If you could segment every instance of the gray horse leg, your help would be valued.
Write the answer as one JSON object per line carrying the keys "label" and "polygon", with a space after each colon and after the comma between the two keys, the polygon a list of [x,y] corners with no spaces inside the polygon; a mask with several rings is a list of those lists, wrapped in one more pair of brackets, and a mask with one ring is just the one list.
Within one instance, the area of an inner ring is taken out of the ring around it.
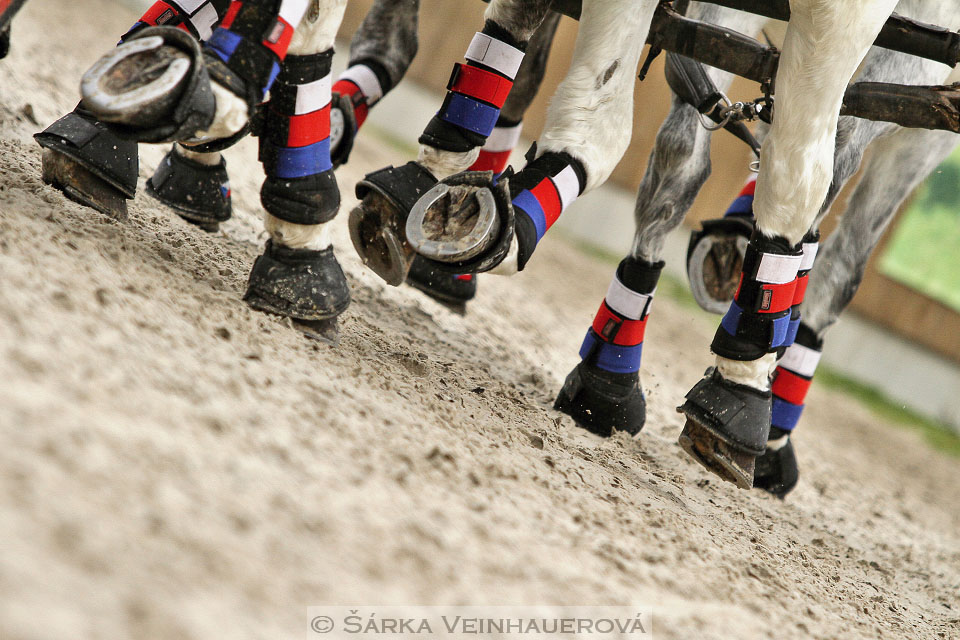
{"label": "gray horse leg", "polygon": [[803,322],[821,339],[852,299],[861,281],[869,257],[886,228],[906,198],[953,150],[960,141],[960,136],[947,132],[916,129],[902,129],[887,139],[879,141],[866,169],[864,177],[852,195],[847,209],[834,233],[824,243],[811,276],[807,297],[803,306]]}

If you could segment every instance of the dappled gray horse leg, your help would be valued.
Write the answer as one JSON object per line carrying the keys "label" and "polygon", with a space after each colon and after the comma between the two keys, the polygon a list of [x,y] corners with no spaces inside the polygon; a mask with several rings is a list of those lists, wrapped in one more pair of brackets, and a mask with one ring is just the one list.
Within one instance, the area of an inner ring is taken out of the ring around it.
{"label": "dappled gray horse leg", "polygon": [[[710,133],[700,125],[699,115],[695,109],[674,97],[669,115],[658,132],[655,146],[650,155],[646,172],[639,186],[635,210],[636,232],[631,256],[651,264],[661,261],[666,235],[682,222],[711,171],[710,158]],[[687,14],[692,18],[727,27],[746,34],[758,32],[766,20],[760,17],[707,4],[693,4]],[[708,67],[708,73],[716,86],[722,91],[727,91],[733,79],[733,75]]]}
{"label": "dappled gray horse leg", "polygon": [[910,193],[960,144],[960,136],[948,132],[917,129],[902,129],[886,139],[878,141],[865,169],[864,176],[851,196],[847,209],[834,232],[824,243],[811,274],[807,298],[803,305],[803,322],[821,339],[852,299],[862,279],[868,259],[886,228]]}

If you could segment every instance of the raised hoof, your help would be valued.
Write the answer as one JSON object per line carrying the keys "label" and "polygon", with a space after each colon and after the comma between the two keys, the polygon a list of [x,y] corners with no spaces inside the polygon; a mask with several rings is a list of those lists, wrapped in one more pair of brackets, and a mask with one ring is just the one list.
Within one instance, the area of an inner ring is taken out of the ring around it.
{"label": "raised hoof", "polygon": [[420,257],[416,257],[407,276],[406,283],[417,289],[459,315],[465,315],[467,303],[475,297],[477,289],[476,276],[461,276],[437,270],[426,260]]}
{"label": "raised hoof", "polygon": [[397,222],[399,213],[394,205],[379,192],[371,190],[364,197],[361,203],[351,211],[348,221],[351,239],[355,249],[365,265],[391,286],[398,286],[404,283],[414,258],[415,253],[403,237]]}
{"label": "raised hoof", "polygon": [[126,221],[128,217],[126,195],[108,182],[97,176],[71,157],[45,147],[42,152],[42,180],[63,192],[69,199],[94,209],[118,221]]}
{"label": "raised hoof", "polygon": [[339,331],[337,318],[330,318],[328,319],[311,321],[307,320],[298,320],[294,321],[294,327],[301,331],[307,337],[332,346],[339,346]]}
{"label": "raised hoof", "polygon": [[176,47],[167,45],[160,36],[151,36],[137,39],[120,45],[99,60],[84,74],[81,85],[84,106],[96,115],[100,121],[119,123],[135,127],[148,127],[167,116],[175,107],[182,91],[182,86],[190,75],[191,57]]}
{"label": "raised hoof", "polygon": [[500,222],[492,186],[492,172],[471,172],[459,175],[460,180],[455,184],[444,182],[439,183],[424,195],[411,210],[406,226],[406,236],[409,243],[421,256],[441,262],[454,263],[466,262],[488,251],[496,241],[500,231]]}
{"label": "raised hoof", "polygon": [[268,241],[264,253],[256,261],[252,270],[244,299],[253,309],[290,318],[297,322],[313,323],[319,321],[334,320],[346,310],[350,302],[349,286],[331,247],[323,250],[291,249]]}
{"label": "raised hoof", "polygon": [[735,449],[707,428],[688,418],[678,441],[682,449],[708,470],[725,480],[733,483],[742,489],[750,489],[753,485],[755,462],[755,456]]}
{"label": "raised hoof", "polygon": [[634,437],[641,431],[645,423],[646,403],[640,386],[638,373],[610,373],[581,361],[568,376],[554,404],[555,409],[572,417],[578,426],[603,437],[609,437],[616,431],[623,431]]}
{"label": "raised hoof", "polygon": [[704,221],[702,230],[692,233],[687,255],[687,272],[692,294],[699,305],[706,311],[722,315],[727,311],[738,287],[745,253],[753,227],[752,219],[738,216],[733,216],[720,219]]}

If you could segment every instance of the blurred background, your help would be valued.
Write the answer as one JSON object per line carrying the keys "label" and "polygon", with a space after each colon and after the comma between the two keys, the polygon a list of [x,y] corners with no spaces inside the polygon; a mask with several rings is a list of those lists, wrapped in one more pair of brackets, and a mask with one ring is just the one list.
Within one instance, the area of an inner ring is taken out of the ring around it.
{"label": "blurred background", "polygon": [[[850,310],[830,332],[824,362],[843,375],[879,391],[899,404],[960,432],[960,296],[960,150],[934,173],[900,211],[872,258]],[[460,60],[473,33],[481,27],[484,4],[478,1],[421,0],[420,51],[404,82],[374,110],[364,131],[372,130],[389,144],[399,145],[415,154],[418,134],[439,105],[453,61]],[[634,129],[631,145],[607,186],[580,199],[557,223],[557,233],[591,249],[619,257],[627,253],[633,233],[632,214],[635,190],[643,175],[657,131],[669,109],[669,91],[663,76],[663,60],[656,59],[645,82],[636,84]],[[752,156],[746,146],[723,131],[712,137],[712,173],[681,230],[672,237],[668,249],[668,270],[677,278],[686,278],[683,265],[688,234],[703,219],[719,217],[741,189]],[[542,91],[531,108],[524,123],[524,137],[513,163],[521,162],[527,144],[540,134],[548,101],[569,65],[577,30],[576,22],[564,17],[558,32]],[[340,33],[338,69],[346,63],[349,40],[374,0],[351,0]],[[728,93],[733,101],[754,99],[760,94],[757,85],[738,79]],[[827,235],[845,207],[848,188],[838,201],[822,229]],[[152,4],[149,0],[117,0],[142,9]]]}

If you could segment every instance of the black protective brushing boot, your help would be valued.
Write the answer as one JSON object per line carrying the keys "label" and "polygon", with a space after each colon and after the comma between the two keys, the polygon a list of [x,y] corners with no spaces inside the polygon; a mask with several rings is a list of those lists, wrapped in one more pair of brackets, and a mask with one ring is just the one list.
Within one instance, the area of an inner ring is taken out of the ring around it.
{"label": "black protective brushing boot", "polygon": [[182,218],[206,231],[213,232],[218,231],[220,223],[230,219],[232,210],[229,181],[224,158],[216,165],[207,165],[183,156],[175,149],[171,149],[163,159],[146,185],[146,193],[172,209]]}
{"label": "black protective brushing boot", "polygon": [[419,256],[415,256],[407,276],[407,283],[459,314],[465,314],[467,303],[475,297],[477,289],[476,275],[458,276],[445,271],[437,270],[426,260]]}
{"label": "black protective brushing boot", "polygon": [[337,338],[336,319],[349,307],[350,295],[348,283],[331,247],[322,250],[294,249],[282,246],[269,240],[262,255],[258,257],[253,267],[244,299],[254,309],[292,318],[305,328],[308,335],[334,344]]}
{"label": "black protective brushing boot", "polygon": [[555,409],[571,416],[580,427],[604,437],[613,435],[613,431],[624,431],[635,437],[644,426],[646,404],[639,382],[639,372],[625,373],[608,372],[581,361],[567,377],[554,405]]}
{"label": "black protective brushing boot", "polygon": [[62,117],[34,137],[42,149],[42,180],[62,191],[71,199],[119,220],[127,218],[126,200],[135,197],[139,167],[137,142],[122,139],[80,108]]}
{"label": "black protective brushing boot", "polygon": [[795,488],[799,477],[797,461],[790,433],[772,425],[765,452],[757,458],[754,475],[754,487],[764,490],[781,499],[785,498],[787,494]]}
{"label": "black protective brushing boot", "polygon": [[677,409],[688,418],[678,441],[684,450],[710,471],[746,490],[753,486],[756,458],[765,452],[770,427],[772,394],[768,391],[763,392],[748,386],[725,380],[715,368],[711,368],[686,396],[686,402]]}

